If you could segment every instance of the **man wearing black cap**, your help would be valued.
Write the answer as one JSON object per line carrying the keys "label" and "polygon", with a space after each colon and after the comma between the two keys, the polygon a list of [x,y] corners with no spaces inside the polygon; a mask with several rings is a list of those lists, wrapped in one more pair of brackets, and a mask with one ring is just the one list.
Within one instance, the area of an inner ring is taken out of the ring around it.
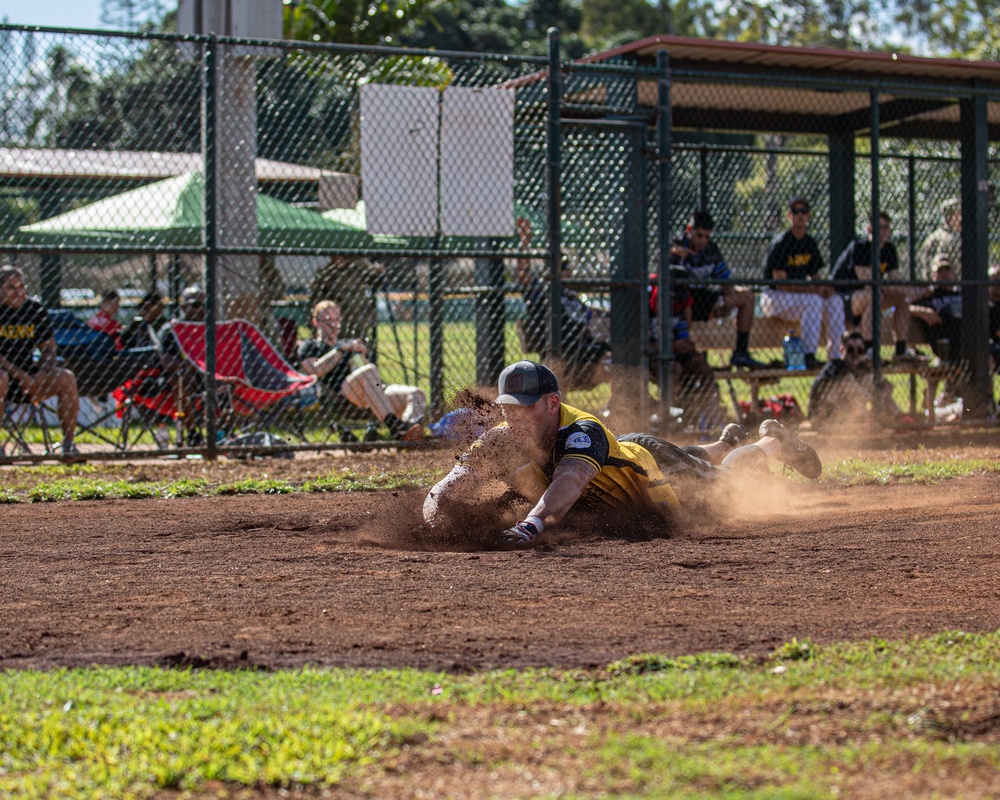
{"label": "man wearing black cap", "polygon": [[685,451],[649,434],[631,434],[617,438],[596,417],[561,402],[559,386],[553,372],[540,363],[524,360],[507,366],[499,376],[497,401],[506,421],[486,432],[465,452],[448,475],[432,488],[423,505],[424,522],[431,526],[460,523],[463,510],[480,503],[497,502],[512,487],[534,504],[527,515],[501,535],[503,545],[523,548],[572,510],[649,512],[669,521],[681,504],[663,473],[685,470],[713,472],[715,462],[725,467],[755,468],[774,456],[808,477],[817,478],[822,468],[814,450],[771,419],[762,424],[758,444],[739,446],[748,433],[736,424],[728,426],[719,442]]}
{"label": "man wearing black cap", "polygon": [[807,233],[811,217],[811,208],[805,197],[796,197],[790,202],[788,213],[790,229],[773,241],[766,257],[765,278],[773,282],[762,292],[760,304],[764,316],[799,322],[807,369],[823,366],[816,358],[822,322],[826,323],[827,347],[831,358],[840,357],[841,338],[845,328],[844,303],[832,287],[812,284],[825,264],[815,239]]}

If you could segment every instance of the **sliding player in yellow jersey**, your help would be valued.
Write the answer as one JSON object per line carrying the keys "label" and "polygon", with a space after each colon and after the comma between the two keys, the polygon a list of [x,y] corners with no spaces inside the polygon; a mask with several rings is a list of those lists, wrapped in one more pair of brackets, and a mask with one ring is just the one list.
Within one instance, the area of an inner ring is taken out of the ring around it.
{"label": "sliding player in yellow jersey", "polygon": [[501,407],[506,421],[486,431],[461,457],[455,467],[431,489],[423,505],[424,521],[431,527],[461,524],[464,512],[474,506],[499,500],[511,487],[534,504],[524,519],[501,533],[501,543],[513,547],[529,546],[548,527],[561,522],[572,509],[625,514],[657,515],[668,523],[681,503],[665,474],[699,472],[709,476],[717,471],[758,469],[771,458],[780,460],[809,478],[818,478],[822,467],[814,449],[773,420],[762,423],[756,444],[741,444],[747,432],[738,425],[729,425],[719,442],[696,448],[680,448],[649,434],[637,433],[617,437],[594,416],[562,403],[557,379],[550,369],[535,361],[520,361],[505,368],[499,378],[497,402]]}

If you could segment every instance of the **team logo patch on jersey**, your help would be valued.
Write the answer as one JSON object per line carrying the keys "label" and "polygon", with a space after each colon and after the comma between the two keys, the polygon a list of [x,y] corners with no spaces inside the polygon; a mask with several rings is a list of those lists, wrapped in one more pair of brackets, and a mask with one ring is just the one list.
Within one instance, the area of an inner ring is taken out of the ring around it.
{"label": "team logo patch on jersey", "polygon": [[577,432],[570,435],[566,442],[566,449],[586,449],[592,446],[591,438],[585,433],[581,432]]}

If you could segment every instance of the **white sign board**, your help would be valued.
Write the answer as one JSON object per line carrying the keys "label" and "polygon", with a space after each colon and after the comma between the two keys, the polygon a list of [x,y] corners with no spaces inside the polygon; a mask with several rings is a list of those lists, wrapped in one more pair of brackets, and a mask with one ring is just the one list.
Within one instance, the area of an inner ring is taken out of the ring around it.
{"label": "white sign board", "polygon": [[441,222],[443,234],[461,236],[505,237],[514,235],[514,129],[515,90],[505,89],[454,87],[445,90],[441,118]]}
{"label": "white sign board", "polygon": [[366,206],[368,233],[410,236],[434,236],[438,231],[437,204],[438,89],[372,84],[360,87],[362,191]]}

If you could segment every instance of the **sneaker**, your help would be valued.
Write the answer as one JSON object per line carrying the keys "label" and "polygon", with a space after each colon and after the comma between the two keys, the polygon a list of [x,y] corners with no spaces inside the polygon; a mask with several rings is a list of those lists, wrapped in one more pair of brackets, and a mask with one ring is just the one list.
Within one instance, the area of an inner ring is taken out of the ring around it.
{"label": "sneaker", "polygon": [[822,467],[820,460],[815,450],[776,420],[766,420],[759,426],[759,437],[763,438],[767,436],[778,439],[781,443],[781,455],[784,463],[807,478],[816,479],[821,475]]}
{"label": "sneaker", "polygon": [[719,442],[724,442],[730,445],[734,449],[744,443],[749,438],[749,431],[743,426],[737,423],[729,423],[723,430],[719,438]]}
{"label": "sneaker", "polygon": [[185,446],[191,448],[200,448],[206,445],[205,437],[200,430],[194,428],[186,431],[186,439]]}
{"label": "sneaker", "polygon": [[341,443],[357,443],[358,439],[352,431],[347,426],[337,425],[336,428],[338,439]]}
{"label": "sneaker", "polygon": [[805,364],[807,369],[820,369],[826,363],[816,358],[815,354],[805,354]]}
{"label": "sneaker", "polygon": [[379,431],[379,425],[374,422],[369,422],[366,426],[362,439],[363,442],[369,443],[378,441],[382,438]]}
{"label": "sneaker", "polygon": [[729,364],[730,368],[736,369],[745,368],[751,370],[767,368],[766,364],[753,358],[747,351],[733,351]]}
{"label": "sneaker", "polygon": [[60,448],[61,454],[64,459],[69,462],[80,462],[85,460],[74,442],[63,442]]}
{"label": "sneaker", "polygon": [[903,353],[897,354],[893,357],[893,363],[927,364],[931,361],[930,357],[916,351],[912,349],[908,348]]}

